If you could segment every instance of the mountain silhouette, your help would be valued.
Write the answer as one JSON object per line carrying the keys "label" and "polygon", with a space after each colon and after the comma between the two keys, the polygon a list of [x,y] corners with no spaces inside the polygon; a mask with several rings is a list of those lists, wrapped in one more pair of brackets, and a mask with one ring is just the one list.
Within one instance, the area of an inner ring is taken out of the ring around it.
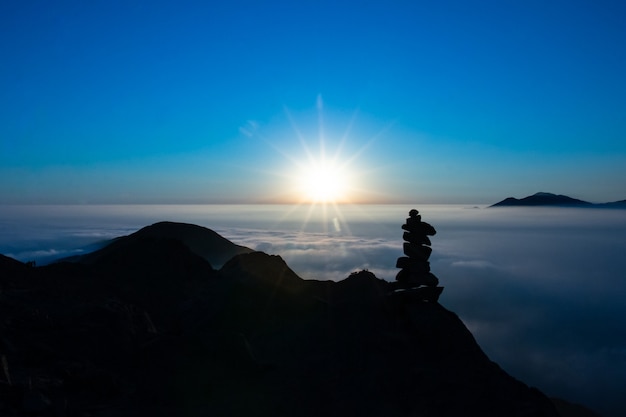
{"label": "mountain silhouette", "polygon": [[626,208],[626,200],[619,200],[621,201],[610,202],[606,203],[598,204],[595,206],[602,206],[608,208]]}
{"label": "mountain silhouette", "polygon": [[[216,415],[275,416],[558,416],[555,406],[544,394],[511,377],[485,355],[467,328],[457,316],[438,303],[394,296],[393,286],[366,270],[355,273],[338,282],[301,279],[279,256],[246,250],[193,225],[158,223],[113,243],[79,262],[62,262],[37,268],[0,256],[0,356],[0,415],[23,416],[43,415],[48,416]],[[216,271],[206,259],[215,255],[198,249],[215,247],[220,258],[228,251],[240,251]],[[172,238],[172,227],[183,239]],[[187,245],[191,235],[196,251]],[[196,233],[210,237],[205,243]]]}
{"label": "mountain silhouette", "polygon": [[227,261],[237,254],[253,252],[248,248],[237,245],[210,229],[192,224],[172,222],[159,222],[146,227],[130,235],[114,239],[110,244],[101,249],[91,253],[66,259],[74,262],[93,263],[110,252],[142,239],[174,239],[181,242],[197,255],[205,259],[214,267],[219,268]]}
{"label": "mountain silhouette", "polygon": [[25,271],[27,267],[27,265],[21,262],[9,257],[0,254],[0,270],[5,271],[9,275],[11,275]]}
{"label": "mountain silhouette", "polygon": [[568,196],[555,194],[544,192],[538,192],[538,193],[519,199],[513,197],[509,197],[501,201],[490,206],[491,207],[514,206],[573,206],[580,207],[593,206],[592,203],[573,198]]}
{"label": "mountain silhouette", "polygon": [[567,207],[594,208],[603,208],[626,209],[626,200],[622,200],[613,202],[601,203],[593,203],[573,198],[565,195],[561,195],[545,192],[539,192],[529,196],[519,199],[513,197],[509,197],[488,207],[530,206],[544,206]]}

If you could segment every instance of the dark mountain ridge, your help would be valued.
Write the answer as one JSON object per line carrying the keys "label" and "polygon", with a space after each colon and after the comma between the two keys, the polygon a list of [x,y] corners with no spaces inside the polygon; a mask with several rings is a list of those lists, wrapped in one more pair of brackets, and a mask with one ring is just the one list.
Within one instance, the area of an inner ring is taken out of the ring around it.
{"label": "dark mountain ridge", "polygon": [[180,241],[192,252],[208,261],[214,267],[220,267],[227,261],[237,254],[253,252],[252,250],[243,246],[237,245],[210,229],[192,224],[164,221],[147,226],[132,234],[114,239],[107,245],[100,249],[85,255],[76,256],[61,260],[89,264],[94,263],[111,251],[115,252],[120,248],[143,239],[172,239]]}
{"label": "dark mountain ridge", "polygon": [[540,392],[509,376],[485,355],[460,319],[440,304],[396,296],[389,283],[364,270],[338,282],[303,280],[278,256],[253,251],[235,255],[218,270],[181,241],[161,233],[117,240],[84,263],[63,262],[36,268],[0,255],[0,356],[0,416],[77,416],[184,415],[325,416],[558,416],[555,406]]}
{"label": "dark mountain ridge", "polygon": [[519,199],[513,197],[509,197],[488,207],[526,206],[543,206],[597,208],[626,208],[626,200],[604,203],[593,203],[577,199],[564,195],[560,195],[544,192],[538,192],[538,193]]}

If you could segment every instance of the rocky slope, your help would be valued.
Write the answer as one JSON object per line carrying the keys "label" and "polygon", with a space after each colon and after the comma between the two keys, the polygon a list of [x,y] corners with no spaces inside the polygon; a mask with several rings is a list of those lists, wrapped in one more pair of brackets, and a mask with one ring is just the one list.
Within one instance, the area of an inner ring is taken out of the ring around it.
{"label": "rocky slope", "polygon": [[438,303],[397,296],[388,283],[363,270],[339,282],[301,280],[280,257],[258,252],[237,254],[218,270],[179,240],[162,235],[146,236],[111,246],[87,263],[61,263],[37,268],[0,256],[0,356],[0,416],[133,416],[138,415],[305,416],[558,416],[555,406],[540,392],[514,379],[487,358],[459,318]]}

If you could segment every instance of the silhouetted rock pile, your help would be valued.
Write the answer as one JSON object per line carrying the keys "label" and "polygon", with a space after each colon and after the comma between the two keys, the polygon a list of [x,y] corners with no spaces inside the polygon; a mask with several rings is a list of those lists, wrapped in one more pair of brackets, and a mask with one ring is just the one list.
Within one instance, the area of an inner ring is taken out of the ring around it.
{"label": "silhouetted rock pile", "polygon": [[436,235],[436,231],[433,226],[421,220],[418,210],[412,209],[402,227],[405,231],[403,235],[404,242],[403,249],[405,256],[397,258],[396,268],[402,268],[396,277],[396,283],[392,283],[391,287],[395,290],[404,290],[403,295],[410,295],[410,299],[433,302],[437,301],[444,287],[438,287],[439,279],[430,272],[430,264],[428,260],[432,252],[430,236]]}

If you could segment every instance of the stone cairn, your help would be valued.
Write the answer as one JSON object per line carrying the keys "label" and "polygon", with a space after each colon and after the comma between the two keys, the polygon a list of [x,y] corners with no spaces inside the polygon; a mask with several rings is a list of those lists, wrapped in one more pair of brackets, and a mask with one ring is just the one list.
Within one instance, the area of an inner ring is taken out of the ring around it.
{"label": "stone cairn", "polygon": [[430,272],[430,264],[428,260],[432,251],[431,242],[428,236],[436,235],[436,230],[428,223],[422,222],[418,210],[411,209],[405,223],[401,226],[405,231],[403,235],[404,242],[403,246],[404,256],[397,259],[396,267],[401,269],[396,276],[396,282],[391,283],[391,288],[397,293],[401,292],[406,295],[410,295],[411,300],[418,300],[432,302],[436,302],[444,288],[438,286],[439,281],[437,277]]}

